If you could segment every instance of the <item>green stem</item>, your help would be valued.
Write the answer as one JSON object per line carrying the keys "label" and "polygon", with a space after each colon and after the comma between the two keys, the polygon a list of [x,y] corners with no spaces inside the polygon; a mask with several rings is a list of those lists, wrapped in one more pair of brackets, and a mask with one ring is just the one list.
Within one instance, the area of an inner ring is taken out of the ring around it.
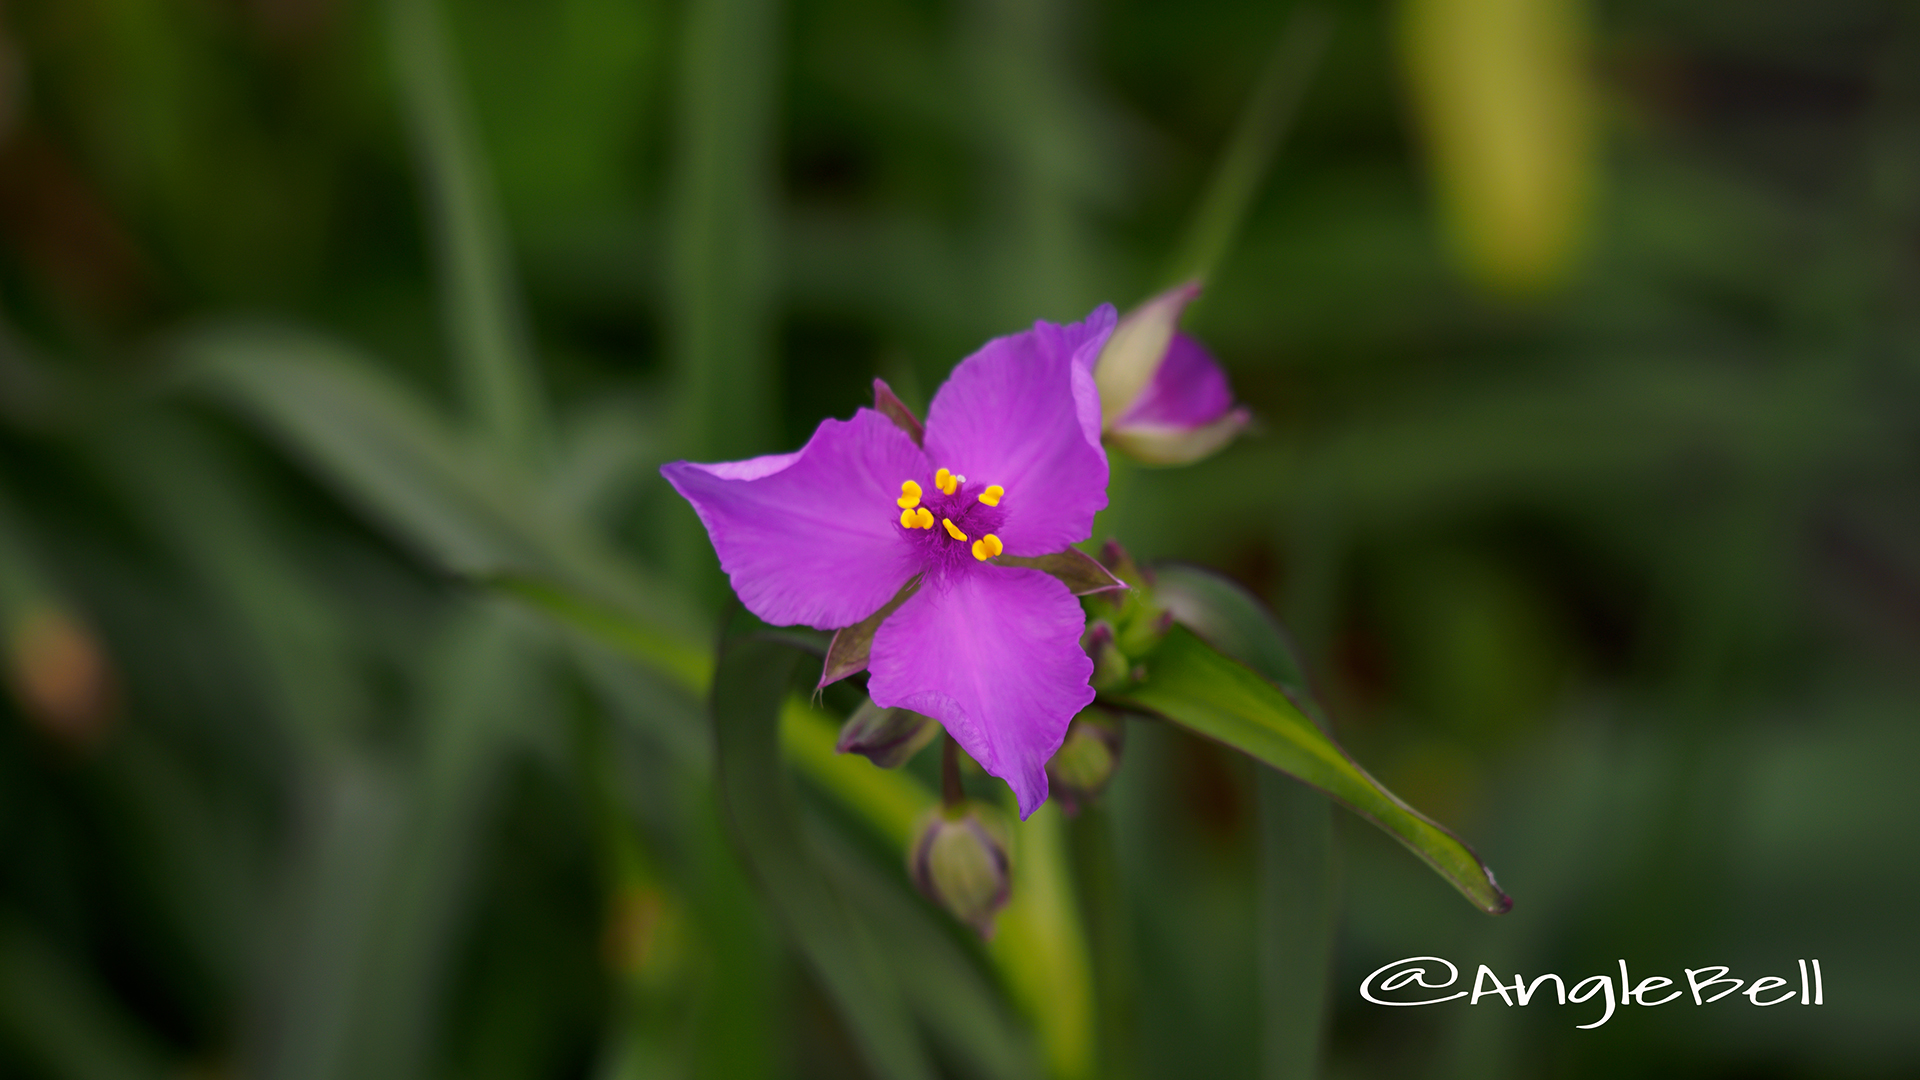
{"label": "green stem", "polygon": [[1324,8],[1310,4],[1296,6],[1260,80],[1244,108],[1232,138],[1211,179],[1168,279],[1170,284],[1208,277],[1223,259],[1238,233],[1293,119],[1332,32],[1334,17]]}
{"label": "green stem", "polygon": [[1326,994],[1333,943],[1335,882],[1331,809],[1327,797],[1269,768],[1259,772],[1260,861],[1258,958],[1261,993],[1261,1074],[1264,1080],[1309,1080],[1316,1072],[1326,1009]]}
{"label": "green stem", "polygon": [[943,806],[950,810],[961,805],[966,800],[958,760],[957,743],[949,733],[942,739],[942,759],[941,763],[942,797]]}

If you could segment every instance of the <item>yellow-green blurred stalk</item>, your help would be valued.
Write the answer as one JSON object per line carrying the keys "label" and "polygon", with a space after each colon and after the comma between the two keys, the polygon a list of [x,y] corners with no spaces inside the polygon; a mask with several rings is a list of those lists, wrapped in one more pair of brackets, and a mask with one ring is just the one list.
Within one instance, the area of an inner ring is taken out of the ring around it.
{"label": "yellow-green blurred stalk", "polygon": [[1505,295],[1540,294],[1567,279],[1585,243],[1597,180],[1595,116],[1585,0],[1401,0],[1398,33],[1414,114],[1424,137],[1451,246],[1464,271],[1483,288]]}

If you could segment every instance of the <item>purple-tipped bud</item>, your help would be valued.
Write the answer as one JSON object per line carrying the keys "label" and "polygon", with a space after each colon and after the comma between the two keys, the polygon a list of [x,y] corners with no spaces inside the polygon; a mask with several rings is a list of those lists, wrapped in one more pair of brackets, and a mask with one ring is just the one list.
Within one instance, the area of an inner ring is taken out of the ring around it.
{"label": "purple-tipped bud", "polygon": [[882,708],[867,700],[858,707],[843,726],[835,748],[839,753],[856,753],[866,757],[875,765],[882,768],[896,768],[906,763],[940,731],[939,725],[929,717],[901,708]]}
{"label": "purple-tipped bud", "polygon": [[1061,746],[1047,766],[1051,795],[1068,815],[1074,815],[1102,793],[1118,770],[1124,743],[1124,721],[1119,715],[1101,707],[1095,706],[1082,711],[1073,721]]}
{"label": "purple-tipped bud", "polygon": [[984,804],[968,801],[952,807],[936,808],[925,821],[909,853],[909,873],[918,890],[986,938],[992,937],[996,915],[1010,899],[1011,873],[1008,836],[998,813]]}
{"label": "purple-tipped bud", "polygon": [[1083,646],[1094,664],[1094,670],[1089,682],[1097,690],[1118,690],[1130,682],[1131,662],[1117,647],[1112,625],[1104,620],[1096,620],[1089,625],[1082,639]]}
{"label": "purple-tipped bud", "polygon": [[[1171,627],[1171,616],[1156,598],[1152,571],[1138,564],[1115,540],[1107,540],[1098,559],[1107,570],[1129,586],[1127,590],[1085,598],[1085,604],[1092,620],[1082,642],[1097,666],[1092,684],[1098,690],[1117,690],[1133,679],[1132,666],[1150,655]],[[1119,660],[1103,660],[1103,650],[1119,652]],[[1102,637],[1094,632],[1103,623],[1107,626]]]}
{"label": "purple-tipped bud", "polygon": [[1103,430],[1111,446],[1149,465],[1182,465],[1201,460],[1220,449],[1246,427],[1251,417],[1246,409],[1235,406],[1227,379],[1219,365],[1197,340],[1176,330],[1181,314],[1200,291],[1198,282],[1190,282],[1153,297],[1121,320],[1103,350],[1094,373],[1102,402]]}

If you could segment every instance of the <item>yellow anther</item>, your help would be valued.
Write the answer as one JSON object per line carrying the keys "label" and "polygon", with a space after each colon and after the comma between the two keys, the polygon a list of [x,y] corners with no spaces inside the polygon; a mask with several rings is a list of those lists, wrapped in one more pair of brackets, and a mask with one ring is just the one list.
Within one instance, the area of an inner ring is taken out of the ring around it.
{"label": "yellow anther", "polygon": [[902,482],[901,489],[902,495],[896,500],[898,505],[904,509],[910,509],[919,505],[922,494],[922,487],[912,480]]}
{"label": "yellow anther", "polygon": [[916,510],[916,518],[914,526],[923,529],[933,529],[934,521],[933,517],[928,509],[924,507],[921,507]]}
{"label": "yellow anther", "polygon": [[903,509],[899,520],[902,527],[907,528],[918,528],[914,509]]}
{"label": "yellow anther", "polygon": [[977,560],[983,561],[1004,553],[1004,546],[998,537],[992,534],[988,534],[973,542],[971,550]]}
{"label": "yellow anther", "polygon": [[999,485],[991,485],[978,495],[978,501],[989,506],[997,506],[1004,495],[1004,488]]}
{"label": "yellow anther", "polygon": [[953,524],[951,520],[943,517],[942,522],[948,534],[955,540],[964,542],[968,540],[968,536]]}
{"label": "yellow anther", "polygon": [[950,496],[954,495],[966,478],[962,475],[953,473],[944,467],[936,471],[935,482],[936,486],[944,493]]}

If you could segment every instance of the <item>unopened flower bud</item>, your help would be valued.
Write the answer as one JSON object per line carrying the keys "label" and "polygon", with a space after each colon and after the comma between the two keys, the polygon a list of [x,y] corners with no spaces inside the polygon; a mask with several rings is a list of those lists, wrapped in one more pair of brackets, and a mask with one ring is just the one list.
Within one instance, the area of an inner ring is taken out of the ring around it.
{"label": "unopened flower bud", "polygon": [[[1139,662],[1150,654],[1171,627],[1171,616],[1155,597],[1153,574],[1136,562],[1116,540],[1108,539],[1098,559],[1109,571],[1130,587],[1125,591],[1111,594],[1112,598],[1104,601],[1104,607],[1093,609],[1110,624],[1113,643],[1130,664]],[[1121,682],[1104,687],[1096,683],[1097,690],[1125,684]]]}
{"label": "unopened flower bud", "polygon": [[1011,873],[1008,836],[997,812],[983,804],[971,801],[931,811],[909,853],[909,873],[918,890],[985,937],[992,936],[995,917],[1010,899]]}
{"label": "unopened flower bud", "polygon": [[1046,766],[1051,795],[1068,815],[1073,815],[1102,793],[1118,769],[1124,742],[1124,721],[1119,715],[1095,705],[1084,710],[1073,720],[1060,748]]}
{"label": "unopened flower bud", "polygon": [[1094,664],[1094,670],[1089,682],[1097,690],[1116,690],[1128,685],[1131,666],[1128,657],[1119,650],[1112,625],[1104,620],[1096,620],[1089,625],[1083,636],[1082,645]]}
{"label": "unopened flower bud", "polygon": [[926,716],[901,708],[881,708],[868,699],[856,709],[841,730],[836,746],[837,752],[862,754],[880,768],[896,768],[906,763],[940,731],[939,723]]}
{"label": "unopened flower bud", "polygon": [[1199,294],[1199,283],[1190,282],[1155,296],[1120,321],[1100,357],[1094,374],[1101,397],[1104,433],[1112,446],[1149,465],[1191,464],[1216,452],[1245,428],[1251,416],[1246,409],[1236,407],[1224,372],[1198,341],[1176,329],[1183,310]]}

